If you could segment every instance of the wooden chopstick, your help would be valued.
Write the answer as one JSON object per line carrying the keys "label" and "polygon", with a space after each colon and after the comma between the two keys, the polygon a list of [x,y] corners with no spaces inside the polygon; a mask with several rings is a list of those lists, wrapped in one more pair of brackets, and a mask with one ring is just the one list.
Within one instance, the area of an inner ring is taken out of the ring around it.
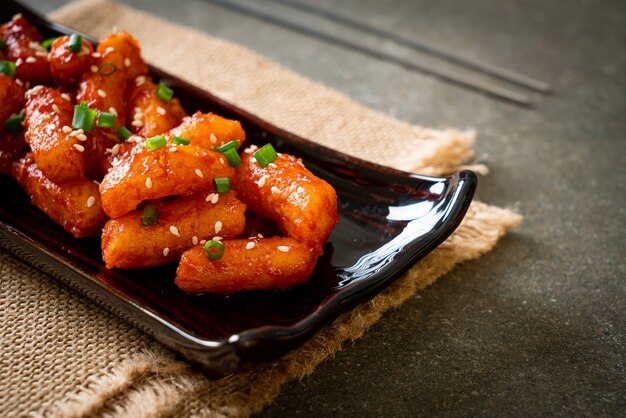
{"label": "wooden chopstick", "polygon": [[205,0],[211,3],[260,20],[266,23],[272,24],[310,36],[329,43],[351,49],[374,58],[391,62],[412,70],[422,72],[465,88],[484,93],[493,97],[509,101],[524,106],[530,106],[531,102],[528,96],[509,89],[488,83],[479,79],[472,78],[445,68],[430,64],[422,63],[418,64],[379,50],[347,40],[332,35],[300,24],[290,20],[278,17],[273,14],[248,5],[228,0]]}
{"label": "wooden chopstick", "polygon": [[497,66],[458,55],[433,44],[403,37],[395,33],[378,28],[312,5],[296,0],[269,0],[269,1],[290,7],[300,11],[318,16],[365,33],[373,34],[379,37],[391,40],[398,44],[402,45],[417,51],[429,54],[447,61],[499,79],[520,86],[543,93],[548,93],[552,90],[548,84]]}

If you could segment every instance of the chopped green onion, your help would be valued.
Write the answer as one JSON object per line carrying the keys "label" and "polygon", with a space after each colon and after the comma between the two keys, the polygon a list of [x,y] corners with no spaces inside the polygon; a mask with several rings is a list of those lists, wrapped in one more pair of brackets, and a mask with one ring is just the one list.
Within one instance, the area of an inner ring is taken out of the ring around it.
{"label": "chopped green onion", "polygon": [[96,110],[88,107],[87,106],[85,101],[82,101],[80,105],[74,107],[74,111],[72,123],[72,128],[77,129],[82,129],[87,132],[91,132],[93,128],[96,116]]}
{"label": "chopped green onion", "polygon": [[157,135],[146,140],[145,146],[148,151],[152,151],[166,146],[167,142],[166,138],[162,135]]}
{"label": "chopped green onion", "polygon": [[0,51],[5,50],[7,47],[7,45],[5,41],[1,39],[0,40]]}
{"label": "chopped green onion", "polygon": [[43,47],[49,50],[54,42],[57,38],[56,37],[52,37],[47,39],[42,42],[42,47]]}
{"label": "chopped green onion", "polygon": [[174,92],[171,88],[164,84],[164,83],[160,82],[157,87],[157,93],[156,91],[157,96],[163,100],[168,101],[170,101],[173,97]]}
{"label": "chopped green onion", "polygon": [[102,75],[103,76],[109,76],[115,73],[118,69],[116,65],[112,63],[107,62],[102,64],[98,67],[98,74]]}
{"label": "chopped green onion", "polygon": [[119,128],[118,127],[117,134],[118,138],[123,141],[126,141],[129,137],[133,135],[131,131],[125,127],[123,126]]}
{"label": "chopped green onion", "polygon": [[[218,241],[214,240],[210,240],[205,243],[203,247],[205,254],[210,260],[215,261],[221,259],[223,255],[224,251],[224,245]],[[210,250],[212,249],[216,249],[216,252]]]}
{"label": "chopped green onion", "polygon": [[24,120],[25,116],[25,112],[22,112],[21,114],[11,117],[4,122],[4,126],[7,131],[16,132],[18,132],[24,129],[22,122]]}
{"label": "chopped green onion", "polygon": [[99,112],[98,119],[98,127],[106,128],[110,128],[115,126],[116,121],[116,117],[115,113],[101,112]]}
{"label": "chopped green onion", "polygon": [[141,222],[143,226],[150,226],[157,225],[159,220],[159,214],[157,208],[153,206],[146,206],[141,217]]}
{"label": "chopped green onion", "polygon": [[273,162],[277,159],[278,155],[272,145],[268,143],[255,152],[254,156],[256,160],[263,169],[269,164]]}
{"label": "chopped green onion", "polygon": [[16,66],[14,62],[5,60],[1,60],[3,61],[0,61],[0,73],[1,73],[7,76],[11,77],[15,74]]}
{"label": "chopped green onion", "polygon": [[82,48],[83,37],[80,35],[76,33],[75,33],[71,35],[68,45],[68,49],[72,52],[77,53],[81,52]]}
{"label": "chopped green onion", "polygon": [[241,164],[241,159],[238,154],[236,150],[237,149],[231,148],[223,152],[222,154],[227,157],[228,161],[229,161],[230,165],[236,168]]}
{"label": "chopped green onion", "polygon": [[229,178],[224,177],[226,178],[214,178],[213,180],[213,184],[216,191],[221,194],[228,193],[230,190],[230,182]]}
{"label": "chopped green onion", "polygon": [[173,144],[182,145],[189,145],[191,141],[188,139],[176,136],[173,136],[172,141]]}
{"label": "chopped green onion", "polygon": [[223,153],[227,150],[229,149],[238,147],[240,145],[240,141],[238,140],[234,140],[229,142],[218,147],[213,147],[214,150],[218,152]]}

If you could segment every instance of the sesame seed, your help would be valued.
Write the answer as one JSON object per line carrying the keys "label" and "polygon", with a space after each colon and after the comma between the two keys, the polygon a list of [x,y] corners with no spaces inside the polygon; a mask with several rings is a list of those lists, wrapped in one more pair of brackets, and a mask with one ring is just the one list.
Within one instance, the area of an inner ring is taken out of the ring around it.
{"label": "sesame seed", "polygon": [[206,242],[206,240],[204,239],[200,241],[199,242],[200,245],[204,245]]}
{"label": "sesame seed", "polygon": [[131,124],[132,126],[139,127],[143,126],[143,122],[140,120],[134,120]]}
{"label": "sesame seed", "polygon": [[70,101],[71,99],[69,95],[70,94],[64,93],[62,94],[61,95],[62,99],[67,100],[65,101]]}
{"label": "sesame seed", "polygon": [[[56,125],[52,123],[47,125],[48,129],[53,130],[57,129],[56,128]],[[46,116],[50,117],[47,115],[46,115]]]}
{"label": "sesame seed", "polygon": [[203,178],[203,174],[201,170],[199,169],[195,169],[195,173],[198,177]]}
{"label": "sesame seed", "polygon": [[117,155],[119,151],[120,145],[121,144],[115,144],[111,149],[111,154],[113,155]]}
{"label": "sesame seed", "polygon": [[105,53],[109,53],[114,51],[114,48],[112,47],[108,47],[107,49],[106,47]]}
{"label": "sesame seed", "polygon": [[92,73],[97,73],[99,70],[98,66],[94,65],[91,65],[90,69]]}
{"label": "sesame seed", "polygon": [[217,203],[217,202],[219,198],[219,194],[215,193],[209,193],[205,199],[206,202],[210,202],[209,201],[214,204]]}
{"label": "sesame seed", "polygon": [[46,120],[50,119],[51,117],[51,116],[47,114],[43,114],[42,116],[41,114],[41,120],[45,121]]}
{"label": "sesame seed", "polygon": [[174,152],[178,151],[177,147],[173,146],[169,148],[168,151],[170,152]]}
{"label": "sesame seed", "polygon": [[152,186],[152,181],[150,177],[147,177],[145,181],[145,184],[146,188],[150,189]]}
{"label": "sesame seed", "polygon": [[179,231],[178,231],[177,227],[172,225],[169,228],[170,233],[178,237],[180,237]]}
{"label": "sesame seed", "polygon": [[277,168],[277,165],[274,163],[270,163],[267,165],[273,168]]}
{"label": "sesame seed", "polygon": [[94,205],[95,201],[96,200],[94,196],[89,196],[86,203],[88,208],[90,208]]}
{"label": "sesame seed", "polygon": [[101,53],[97,52],[93,52],[95,53],[92,53],[92,57],[95,58],[99,58],[101,57]]}
{"label": "sesame seed", "polygon": [[192,239],[192,243],[193,245],[197,245],[198,243],[198,238],[197,236],[193,236]]}
{"label": "sesame seed", "polygon": [[217,138],[212,132],[210,135],[210,142],[213,144],[217,143]]}
{"label": "sesame seed", "polygon": [[62,127],[62,131],[65,133],[70,133],[72,130],[72,128],[66,125]]}
{"label": "sesame seed", "polygon": [[29,48],[34,49],[40,49],[41,47],[42,46],[37,43],[38,42],[30,41],[28,45],[29,45]]}
{"label": "sesame seed", "polygon": [[215,233],[218,234],[222,229],[222,223],[221,221],[217,221],[215,224]]}
{"label": "sesame seed", "polygon": [[48,56],[47,52],[43,51],[38,51],[34,53],[36,54],[34,55],[42,57],[46,57]]}
{"label": "sesame seed", "polygon": [[281,192],[282,191],[275,186],[272,186],[271,188],[271,192],[274,194],[280,194]]}
{"label": "sesame seed", "polygon": [[101,89],[98,89],[97,92],[98,95],[103,98],[107,97],[107,95],[105,91]]}
{"label": "sesame seed", "polygon": [[93,180],[93,183],[98,186],[100,185],[100,182],[96,180]]}
{"label": "sesame seed", "polygon": [[80,152],[84,152],[85,148],[82,145],[78,144],[73,144],[73,146],[76,150]]}
{"label": "sesame seed", "polygon": [[125,142],[130,143],[135,143],[136,141],[134,136],[132,136],[128,138]]}
{"label": "sesame seed", "polygon": [[132,63],[130,59],[131,58],[125,58],[124,60],[124,64],[126,67],[130,67]]}
{"label": "sesame seed", "polygon": [[16,84],[20,85],[18,86],[22,86],[24,85],[23,81],[19,79],[15,79]]}
{"label": "sesame seed", "polygon": [[224,159],[220,157],[219,160],[222,165],[225,165],[225,163]]}
{"label": "sesame seed", "polygon": [[80,135],[76,135],[76,139],[83,142],[87,140],[87,139],[86,135],[82,134],[78,134]]}
{"label": "sesame seed", "polygon": [[70,136],[75,137],[78,135],[85,133],[83,129],[77,129],[79,130],[74,130],[70,135]]}
{"label": "sesame seed", "polygon": [[262,176],[258,182],[258,185],[259,187],[263,187],[265,185],[267,178],[267,176],[265,175],[263,176]]}
{"label": "sesame seed", "polygon": [[214,236],[212,239],[212,240],[217,241],[221,241],[222,239],[222,237],[220,236]]}
{"label": "sesame seed", "polygon": [[305,168],[306,168],[304,164],[301,159],[298,159],[297,162],[299,165]]}
{"label": "sesame seed", "polygon": [[35,63],[37,61],[35,57],[27,57],[25,61],[27,63]]}
{"label": "sesame seed", "polygon": [[279,246],[276,248],[280,251],[285,253],[289,251],[290,248],[287,246]]}
{"label": "sesame seed", "polygon": [[246,245],[246,250],[249,250],[255,247],[255,242],[248,242]]}
{"label": "sesame seed", "polygon": [[257,236],[259,238],[264,238],[262,234],[260,233],[258,233]]}
{"label": "sesame seed", "polygon": [[33,94],[37,93],[43,89],[43,86],[41,85],[37,85],[28,91],[27,94]]}
{"label": "sesame seed", "polygon": [[135,113],[140,112],[142,111],[140,107],[134,107],[134,111]]}
{"label": "sesame seed", "polygon": [[167,114],[166,113],[166,111],[163,107],[159,106],[156,110],[158,114],[163,115]]}
{"label": "sesame seed", "polygon": [[166,246],[163,250],[163,256],[165,256],[166,257],[169,253],[169,248],[167,247]]}
{"label": "sesame seed", "polygon": [[110,107],[108,110],[110,111],[108,112],[115,114],[117,117],[117,113],[118,114],[116,109],[114,107]]}
{"label": "sesame seed", "polygon": [[136,86],[140,86],[144,84],[146,80],[146,77],[144,76],[137,76],[135,80]]}
{"label": "sesame seed", "polygon": [[253,158],[250,158],[250,162],[252,163],[256,163],[256,161],[257,161],[255,157],[251,157]]}
{"label": "sesame seed", "polygon": [[143,117],[143,113],[140,111],[136,111],[133,116],[134,121],[135,120],[139,120]]}
{"label": "sesame seed", "polygon": [[60,113],[60,110],[57,104],[53,104],[52,107],[53,111],[57,113]]}
{"label": "sesame seed", "polygon": [[115,167],[122,163],[122,160],[121,159],[117,159],[117,157],[114,157],[112,164],[113,167]]}

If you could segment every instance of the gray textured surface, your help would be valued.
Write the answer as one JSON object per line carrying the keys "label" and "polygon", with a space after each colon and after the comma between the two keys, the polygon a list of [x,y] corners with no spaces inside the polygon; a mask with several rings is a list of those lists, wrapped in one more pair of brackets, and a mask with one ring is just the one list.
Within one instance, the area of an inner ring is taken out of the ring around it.
{"label": "gray textured surface", "polygon": [[[530,110],[503,103],[388,64],[229,12],[200,0],[165,2],[129,0],[123,2],[242,44],[309,77],[337,89],[370,106],[408,121],[434,127],[474,127],[479,131],[478,156],[493,169],[491,175],[481,179],[478,195],[485,202],[518,208],[527,218],[518,231],[504,238],[497,248],[480,260],[459,267],[424,292],[387,315],[362,338],[319,367],[311,377],[286,385],[274,404],[260,415],[265,417],[300,416],[549,416],[556,415],[623,416],[626,412],[625,330],[626,294],[626,5],[623,1],[544,1],[452,0],[318,1],[319,5],[410,37],[428,40],[494,64],[500,64],[551,83],[557,94],[547,97],[531,94],[536,106]],[[355,34],[315,19],[309,23],[354,39]],[[45,12],[65,1],[28,0]],[[406,54],[379,41],[371,40],[371,45]],[[256,2],[278,13],[284,10],[265,1]],[[286,12],[289,16],[303,18],[298,13]]]}

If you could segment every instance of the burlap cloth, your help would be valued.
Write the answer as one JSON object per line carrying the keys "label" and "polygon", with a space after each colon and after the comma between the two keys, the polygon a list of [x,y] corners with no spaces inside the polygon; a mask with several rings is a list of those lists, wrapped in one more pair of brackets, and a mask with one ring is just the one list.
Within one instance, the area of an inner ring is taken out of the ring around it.
{"label": "burlap cloth", "polygon": [[[185,416],[245,416],[259,410],[276,396],[283,382],[308,375],[322,361],[333,355],[345,341],[356,339],[388,309],[395,307],[451,269],[456,263],[476,258],[491,249],[502,235],[521,221],[521,217],[510,211],[475,202],[457,232],[392,286],[371,301],[342,316],[303,346],[275,363],[214,382],[175,358],[173,354],[149,337],[46,276],[0,250],[0,307],[1,311],[0,416],[80,416],[91,415],[140,417],[179,414]],[[445,174],[457,169],[472,157],[473,134],[469,132],[431,130],[401,122],[362,106],[334,91],[291,72],[237,45],[163,21],[157,18],[105,0],[74,2],[51,15],[54,19],[98,37],[104,36],[114,28],[131,31],[140,41],[147,60],[290,131],[358,157],[406,170],[435,175]]]}

